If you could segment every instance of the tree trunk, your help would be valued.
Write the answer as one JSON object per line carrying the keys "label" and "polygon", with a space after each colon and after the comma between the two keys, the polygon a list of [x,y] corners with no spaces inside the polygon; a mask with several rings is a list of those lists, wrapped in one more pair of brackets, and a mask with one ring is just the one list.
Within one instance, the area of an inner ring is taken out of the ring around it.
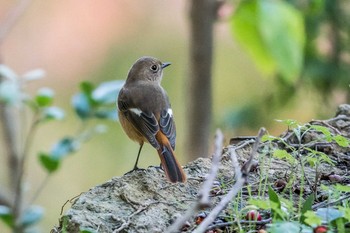
{"label": "tree trunk", "polygon": [[186,144],[186,153],[189,159],[192,160],[199,157],[208,157],[209,142],[209,138],[211,126],[212,114],[212,95],[211,84],[212,64],[213,42],[213,25],[216,15],[216,0],[191,0],[190,11],[190,41],[189,82],[187,91],[188,95],[187,113],[186,117],[187,121]]}

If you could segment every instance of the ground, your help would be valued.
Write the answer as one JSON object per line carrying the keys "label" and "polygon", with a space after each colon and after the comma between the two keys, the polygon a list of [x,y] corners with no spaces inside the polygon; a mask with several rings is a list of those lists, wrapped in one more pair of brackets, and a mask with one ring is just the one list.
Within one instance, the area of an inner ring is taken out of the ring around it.
{"label": "ground", "polygon": [[[246,183],[237,196],[223,209],[206,232],[232,232],[265,229],[269,223],[273,222],[272,212],[268,209],[262,210],[257,201],[255,207],[250,200],[264,200],[269,199],[268,190],[269,186],[277,194],[279,198],[291,204],[286,210],[289,222],[294,219],[293,215],[311,194],[316,195],[309,208],[313,211],[341,203],[344,199],[349,198],[349,193],[341,193],[336,197],[327,188],[338,184],[349,187],[350,181],[350,150],[349,146],[350,132],[350,105],[340,105],[335,117],[327,120],[315,120],[303,125],[297,123],[293,121],[285,121],[287,130],[279,136],[266,135],[262,137],[250,171],[247,175]],[[52,232],[111,232],[163,232],[179,217],[183,216],[185,212],[197,202],[203,183],[208,177],[212,164],[211,158],[199,158],[183,167],[189,178],[186,183],[171,184],[165,178],[163,171],[156,167],[135,171],[120,177],[116,177],[83,193],[78,197],[72,200],[72,205],[68,211],[61,216],[59,226],[54,228]],[[191,232],[197,227],[217,203],[225,197],[235,182],[234,165],[231,160],[232,156],[232,149],[236,151],[238,162],[242,165],[250,158],[252,147],[256,137],[249,138],[232,138],[229,146],[223,147],[219,169],[210,191],[211,205],[197,212],[190,218],[186,222],[181,230]],[[248,224],[245,218],[247,211],[256,208],[260,211],[263,220]]]}

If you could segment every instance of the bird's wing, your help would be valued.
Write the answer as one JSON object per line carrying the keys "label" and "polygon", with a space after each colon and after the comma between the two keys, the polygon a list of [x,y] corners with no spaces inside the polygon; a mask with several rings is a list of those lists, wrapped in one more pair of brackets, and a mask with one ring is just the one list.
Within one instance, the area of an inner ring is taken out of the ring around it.
{"label": "bird's wing", "polygon": [[130,98],[124,93],[120,93],[118,100],[118,109],[127,119],[134,127],[137,131],[147,139],[151,145],[157,149],[160,147],[157,141],[155,136],[159,130],[158,122],[156,118],[152,112],[143,111],[134,104]]}
{"label": "bird's wing", "polygon": [[176,128],[171,108],[169,108],[161,111],[159,122],[159,126],[161,131],[168,139],[170,143],[173,150],[175,150],[176,129]]}

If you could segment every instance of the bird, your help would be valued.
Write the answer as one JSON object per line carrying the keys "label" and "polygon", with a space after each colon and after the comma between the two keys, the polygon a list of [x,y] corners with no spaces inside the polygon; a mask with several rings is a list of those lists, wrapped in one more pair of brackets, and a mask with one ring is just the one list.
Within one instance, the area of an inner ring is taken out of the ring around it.
{"label": "bird", "polygon": [[173,112],[168,95],[161,85],[161,81],[163,77],[163,69],[172,64],[168,62],[162,62],[156,58],[148,56],[143,56],[137,60],[131,67],[128,73],[125,83],[119,92],[117,102],[118,116],[122,127],[126,134],[130,139],[139,143],[139,149],[134,167],[130,172],[139,169],[137,165],[142,148],[145,142],[150,144],[156,149],[160,159],[162,168],[168,180],[173,183],[182,182],[186,182],[186,175],[180,164],[177,160],[174,153],[176,136],[176,130]]}

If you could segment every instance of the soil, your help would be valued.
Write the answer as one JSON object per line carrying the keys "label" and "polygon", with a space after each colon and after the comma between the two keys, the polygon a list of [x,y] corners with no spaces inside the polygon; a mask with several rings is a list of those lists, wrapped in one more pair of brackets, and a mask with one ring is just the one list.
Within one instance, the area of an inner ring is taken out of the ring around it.
{"label": "soil", "polygon": [[[242,189],[239,199],[234,199],[220,214],[216,220],[223,223],[229,219],[235,222],[234,209],[241,209],[246,207],[249,197],[258,198],[267,198],[267,187],[271,186],[279,196],[292,200],[293,206],[297,207],[301,194],[304,200],[312,193],[316,193],[314,208],[327,206],[329,202],[329,193],[324,190],[321,185],[329,186],[333,184],[350,185],[350,145],[338,145],[344,143],[339,135],[350,141],[350,105],[340,105],[335,117],[327,120],[314,120],[302,126],[291,126],[277,138],[260,143],[258,153],[254,158],[254,165],[249,173],[246,186]],[[202,185],[211,167],[211,158],[200,158],[183,166],[189,180],[185,183],[170,184],[166,179],[162,170],[156,167],[150,167],[144,170],[139,170],[126,174],[121,177],[115,177],[105,183],[92,188],[75,199],[71,207],[60,219],[59,226],[54,228],[51,232],[80,232],[84,229],[89,232],[163,232],[175,219],[183,214],[197,200]],[[205,215],[221,200],[234,184],[234,169],[228,152],[231,147],[237,148],[238,160],[243,165],[249,158],[254,137],[232,139],[229,145],[223,149],[219,171],[211,191],[211,207],[202,210],[190,219],[188,221],[182,230],[191,232]],[[276,158],[276,151],[287,151],[292,157],[289,162],[286,158]],[[322,133],[316,126],[321,126],[328,131]],[[269,213],[262,213],[264,219],[269,218]],[[227,227],[221,229],[221,232],[230,232]],[[260,227],[264,228],[264,223]]]}

